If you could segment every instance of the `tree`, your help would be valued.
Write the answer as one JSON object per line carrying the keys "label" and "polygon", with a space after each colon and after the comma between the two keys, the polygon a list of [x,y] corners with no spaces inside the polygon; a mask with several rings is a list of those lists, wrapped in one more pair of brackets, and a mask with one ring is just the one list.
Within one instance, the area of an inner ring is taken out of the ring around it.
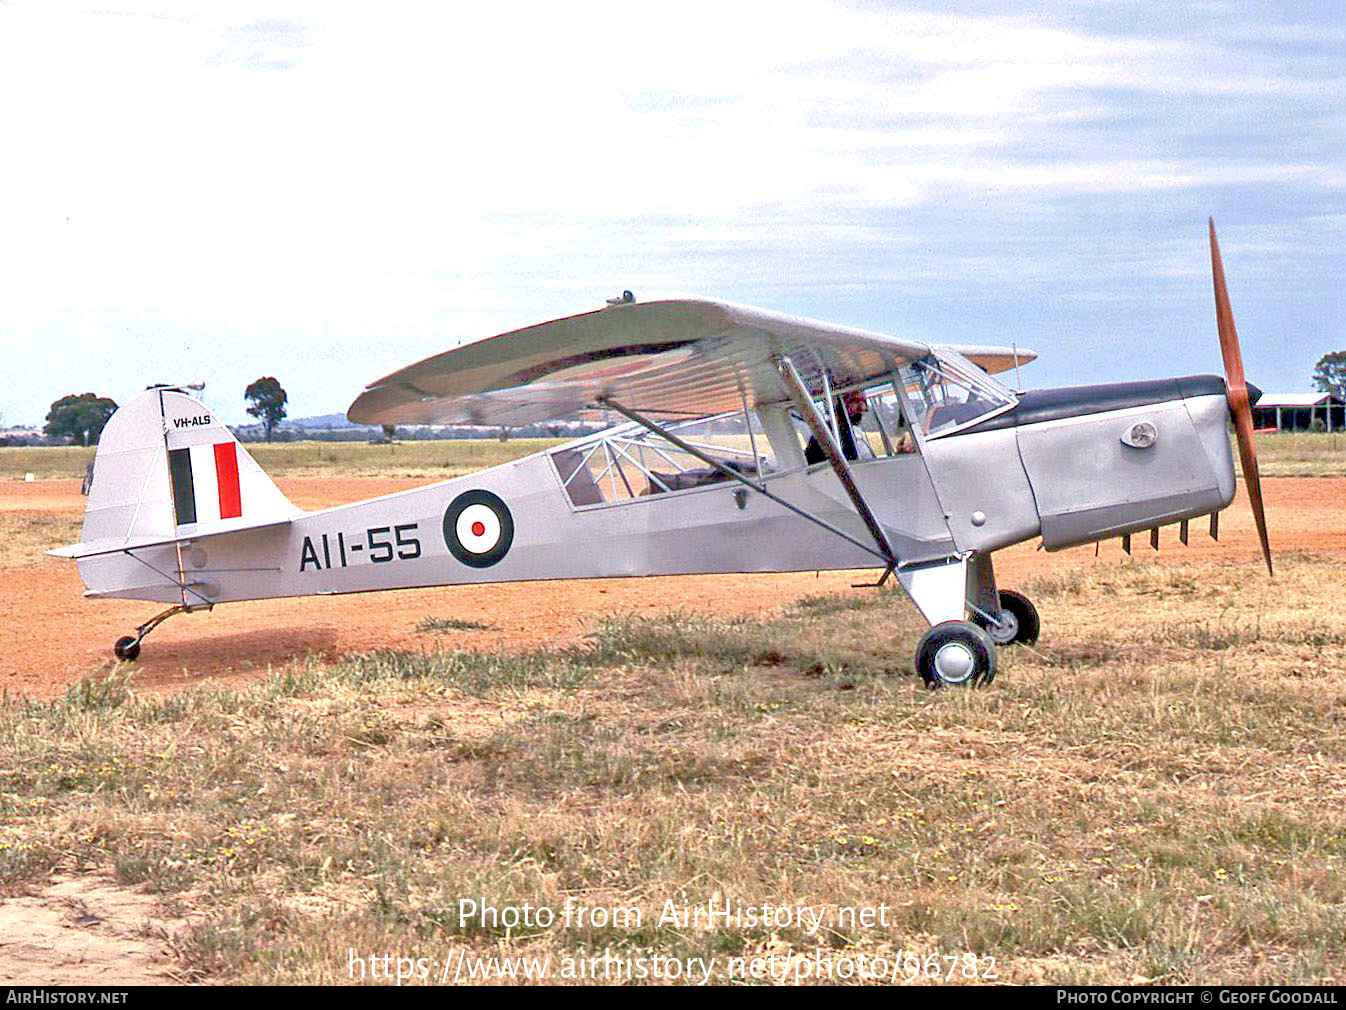
{"label": "tree", "polygon": [[262,377],[250,384],[245,391],[245,399],[254,404],[246,409],[249,414],[260,419],[264,427],[267,441],[271,440],[274,429],[286,416],[287,394],[275,377]]}
{"label": "tree", "polygon": [[1320,358],[1315,367],[1313,379],[1318,389],[1346,401],[1346,350],[1329,353]]}
{"label": "tree", "polygon": [[54,402],[46,418],[45,434],[55,437],[65,437],[77,439],[85,446],[97,443],[106,424],[118,407],[114,400],[91,393],[67,395]]}

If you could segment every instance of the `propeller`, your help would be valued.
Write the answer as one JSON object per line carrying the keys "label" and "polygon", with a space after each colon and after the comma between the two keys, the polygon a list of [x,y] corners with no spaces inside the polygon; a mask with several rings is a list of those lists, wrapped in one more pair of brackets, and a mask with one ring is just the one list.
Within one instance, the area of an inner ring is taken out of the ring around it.
{"label": "propeller", "polygon": [[1218,330],[1224,365],[1228,403],[1234,424],[1245,483],[1268,572],[1273,573],[1252,421],[1251,404],[1213,219],[1209,220],[1211,254]]}

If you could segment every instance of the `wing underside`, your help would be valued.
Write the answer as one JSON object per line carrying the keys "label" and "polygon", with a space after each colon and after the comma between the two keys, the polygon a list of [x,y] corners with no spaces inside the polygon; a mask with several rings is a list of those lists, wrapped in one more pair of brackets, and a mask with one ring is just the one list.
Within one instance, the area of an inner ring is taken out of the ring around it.
{"label": "wing underside", "polygon": [[[378,424],[453,423],[520,425],[561,417],[612,400],[643,413],[670,416],[702,416],[789,399],[774,361],[788,356],[811,391],[821,391],[825,380],[838,389],[884,379],[901,365],[932,352],[928,344],[719,302],[683,300],[619,305],[502,334],[431,357],[371,384],[350,407],[348,416],[353,422]],[[993,373],[1033,360],[1034,352],[1001,348],[958,347],[959,352]]]}

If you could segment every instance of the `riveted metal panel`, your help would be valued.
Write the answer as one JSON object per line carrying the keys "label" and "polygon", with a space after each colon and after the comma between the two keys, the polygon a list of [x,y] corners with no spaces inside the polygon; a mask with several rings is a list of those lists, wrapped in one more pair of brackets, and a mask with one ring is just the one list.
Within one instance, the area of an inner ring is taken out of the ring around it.
{"label": "riveted metal panel", "polygon": [[956,547],[959,552],[992,550],[1031,538],[1038,532],[1039,522],[1032,489],[1020,458],[1014,428],[968,433],[923,442],[922,453]]}
{"label": "riveted metal panel", "polygon": [[[1016,429],[1023,462],[1037,500],[1045,546],[1055,549],[1138,530],[1221,508],[1227,503],[1200,434],[1182,399],[1168,402],[1029,425]],[[1123,437],[1138,421],[1153,424],[1157,436],[1153,443],[1141,449],[1123,443]]]}

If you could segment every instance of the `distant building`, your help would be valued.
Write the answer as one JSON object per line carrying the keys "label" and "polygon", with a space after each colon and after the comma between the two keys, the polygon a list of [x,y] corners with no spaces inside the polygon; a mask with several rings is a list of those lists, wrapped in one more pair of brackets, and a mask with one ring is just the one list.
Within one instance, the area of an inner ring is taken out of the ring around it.
{"label": "distant building", "polygon": [[1254,426],[1260,430],[1301,431],[1317,430],[1334,431],[1346,430],[1346,401],[1325,392],[1283,394],[1265,393],[1252,410]]}

